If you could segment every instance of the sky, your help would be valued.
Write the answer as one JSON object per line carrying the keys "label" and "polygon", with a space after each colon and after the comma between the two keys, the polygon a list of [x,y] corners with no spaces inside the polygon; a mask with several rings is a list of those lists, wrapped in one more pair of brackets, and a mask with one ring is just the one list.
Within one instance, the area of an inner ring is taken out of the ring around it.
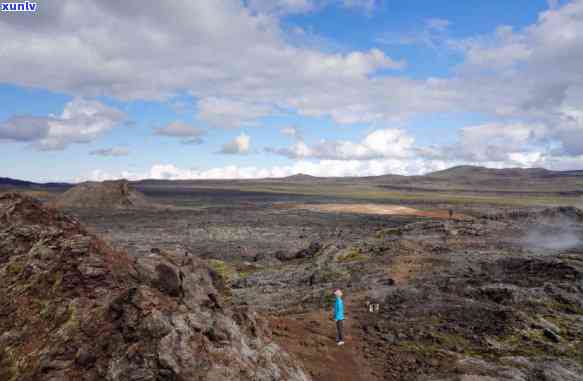
{"label": "sky", "polygon": [[280,177],[301,173],[317,176],[365,176],[389,174],[422,174],[458,165],[478,165],[490,167],[541,167],[554,170],[583,169],[583,0],[184,0],[149,2],[133,0],[65,0],[39,1],[35,12],[0,12],[0,176],[44,182],[120,179],[199,179]]}

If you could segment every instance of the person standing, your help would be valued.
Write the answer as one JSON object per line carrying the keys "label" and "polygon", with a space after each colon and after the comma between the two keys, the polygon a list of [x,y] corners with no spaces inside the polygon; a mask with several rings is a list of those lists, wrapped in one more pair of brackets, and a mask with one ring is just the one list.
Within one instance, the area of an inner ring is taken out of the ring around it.
{"label": "person standing", "polygon": [[344,306],[342,298],[343,292],[339,289],[335,289],[334,293],[336,297],[334,307],[334,320],[336,323],[337,332],[337,336],[336,340],[338,346],[344,345],[343,329],[344,313]]}

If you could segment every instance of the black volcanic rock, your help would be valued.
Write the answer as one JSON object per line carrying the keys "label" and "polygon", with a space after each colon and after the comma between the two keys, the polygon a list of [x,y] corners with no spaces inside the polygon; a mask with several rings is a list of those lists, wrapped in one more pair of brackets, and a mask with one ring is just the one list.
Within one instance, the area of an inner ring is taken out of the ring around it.
{"label": "black volcanic rock", "polygon": [[310,380],[283,350],[271,340],[268,326],[256,313],[244,307],[232,308],[222,301],[221,287],[215,283],[207,266],[192,256],[179,257],[157,252],[135,261],[126,254],[112,250],[105,243],[88,233],[75,219],[43,206],[33,199],[13,193],[0,196],[0,380],[21,381],[105,380],[110,381],[142,380],[147,381],[172,380]]}

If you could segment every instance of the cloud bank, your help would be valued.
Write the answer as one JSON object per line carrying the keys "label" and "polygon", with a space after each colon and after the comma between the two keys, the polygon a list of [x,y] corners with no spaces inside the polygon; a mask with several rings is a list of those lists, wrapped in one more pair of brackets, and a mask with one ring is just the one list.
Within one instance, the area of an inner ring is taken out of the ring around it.
{"label": "cloud bank", "polygon": [[[282,21],[283,15],[316,11],[333,3],[353,9],[372,10],[379,3],[371,0],[281,0],[271,1],[255,0],[179,1],[150,3],[147,8],[139,0],[62,0],[33,15],[18,15],[0,20],[0,34],[12,37],[3,41],[1,49],[0,82],[61,92],[74,96],[59,116],[16,115],[0,123],[1,140],[29,144],[37,150],[61,150],[71,145],[92,142],[124,121],[126,115],[93,99],[106,95],[119,101],[136,100],[167,101],[184,92],[196,99],[196,117],[210,128],[230,129],[260,127],[263,118],[285,114],[309,118],[328,118],[337,125],[366,124],[373,132],[355,141],[333,140],[310,142],[289,128],[285,133],[295,139],[288,147],[272,147],[267,151],[294,160],[287,166],[264,168],[230,166],[200,171],[179,169],[169,164],[156,164],[146,175],[184,177],[226,176],[258,177],[295,171],[319,175],[365,175],[387,173],[414,173],[460,163],[494,166],[542,166],[553,169],[574,169],[583,165],[583,0],[553,1],[532,25],[518,29],[503,24],[490,33],[463,39],[451,39],[446,31],[452,26],[446,19],[426,19],[413,43],[437,46],[459,56],[460,63],[448,77],[418,79],[404,74],[409,64],[375,47],[363,50],[325,50],[314,44],[294,42]],[[405,128],[414,117],[437,115],[443,113],[480,115],[485,122],[462,128],[454,142],[439,146],[419,146]],[[176,122],[156,130],[155,134],[193,144],[203,144],[203,130]],[[252,132],[222,146],[221,154],[249,154]]]}

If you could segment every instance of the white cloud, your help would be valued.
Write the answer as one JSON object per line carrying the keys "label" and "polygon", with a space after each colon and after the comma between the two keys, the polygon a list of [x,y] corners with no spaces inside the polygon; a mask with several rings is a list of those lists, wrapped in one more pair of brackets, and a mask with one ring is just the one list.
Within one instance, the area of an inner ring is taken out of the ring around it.
{"label": "white cloud", "polygon": [[129,172],[125,171],[118,174],[113,174],[100,170],[93,171],[89,177],[79,178],[75,181],[93,180],[98,181],[124,178],[132,180],[151,179],[183,180],[192,179],[243,179],[276,178],[302,173],[320,177],[373,176],[389,174],[412,175],[419,175],[448,168],[457,165],[481,165],[493,168],[522,167],[543,167],[555,170],[570,170],[583,168],[583,155],[575,156],[551,156],[535,152],[515,152],[509,154],[507,161],[475,161],[452,158],[436,158],[428,159],[420,157],[411,157],[403,159],[389,158],[366,160],[321,160],[317,161],[299,160],[289,165],[282,166],[260,167],[252,166],[244,167],[232,165],[207,169],[187,169],[178,167],[172,164],[155,164],[148,171],[141,173]]}
{"label": "white cloud", "polygon": [[300,131],[299,128],[298,128],[294,126],[287,126],[289,127],[285,127],[280,130],[283,135],[289,136],[295,139],[303,139]]}
{"label": "white cloud", "polygon": [[374,10],[380,1],[381,0],[342,0],[342,2],[345,7],[352,8],[362,8],[365,10],[370,12],[370,11]]}
{"label": "white cloud", "polygon": [[255,12],[274,14],[288,14],[309,12],[317,7],[313,0],[248,0],[248,5],[251,10]]}
{"label": "white cloud", "polygon": [[509,124],[501,124],[492,123],[475,126],[464,127],[460,132],[459,157],[469,161],[479,162],[486,161],[510,161],[513,154],[520,154],[526,152],[530,149],[541,149],[539,144],[544,142],[547,137],[547,129],[541,125]]}
{"label": "white cloud", "polygon": [[90,152],[91,155],[107,157],[118,157],[125,156],[129,155],[129,151],[127,148],[121,147],[111,147],[113,148],[100,149],[94,150]]}
{"label": "white cloud", "polygon": [[37,150],[64,150],[69,144],[82,143],[90,143],[125,120],[125,116],[122,112],[107,106],[99,102],[76,98],[66,104],[60,116],[35,117],[27,116],[17,116],[0,123],[0,139],[4,139],[21,142],[30,142]]}
{"label": "white cloud", "polygon": [[[163,99],[185,91],[199,99],[199,117],[213,126],[234,127],[256,123],[256,119],[282,109],[306,115],[334,116],[337,121],[350,123],[381,118],[392,119],[403,109],[403,102],[393,100],[394,93],[407,93],[412,95],[406,102],[423,98],[424,81],[371,76],[381,70],[397,70],[405,67],[405,62],[394,60],[378,49],[341,53],[327,53],[313,47],[303,47],[291,44],[277,16],[252,12],[238,0],[160,2],[146,7],[139,0],[128,0],[121,3],[110,0],[63,0],[50,5],[50,15],[41,9],[32,17],[20,17],[0,24],[0,34],[13,36],[0,49],[0,81],[18,85],[46,88],[50,90],[89,97],[107,95],[122,99]],[[349,4],[370,7],[372,2],[366,1]],[[301,7],[301,3],[288,0],[280,2]],[[420,109],[425,109],[424,102],[415,101]],[[352,89],[347,98],[343,95],[346,88]],[[407,106],[402,114],[409,115],[411,110]],[[435,102],[428,102],[430,111]],[[340,115],[347,108],[349,115]]]}
{"label": "white cloud", "polygon": [[[463,110],[477,112],[499,120],[498,124],[513,125],[530,125],[531,133],[539,137],[543,134],[546,142],[531,138],[524,150],[537,152],[545,157],[545,162],[554,163],[549,157],[577,156],[583,154],[583,119],[577,116],[583,115],[583,13],[583,0],[573,0],[561,6],[557,3],[552,9],[541,13],[536,23],[520,30],[516,30],[508,26],[499,26],[493,34],[451,43],[454,47],[462,49],[466,58],[460,66],[456,77],[448,81],[448,87],[457,93],[465,95]],[[484,140],[483,146],[501,144]],[[532,143],[540,146],[533,148]]]}
{"label": "white cloud", "polygon": [[181,142],[184,144],[201,144],[204,142],[203,137],[206,133],[206,131],[189,125],[180,121],[176,121],[169,124],[164,127],[155,129],[155,134],[158,135],[177,138],[181,138]]}
{"label": "white cloud", "polygon": [[194,127],[182,122],[177,121],[169,124],[164,127],[156,129],[155,131],[157,135],[169,136],[172,137],[197,137],[203,135],[204,131],[195,127]]}
{"label": "white cloud", "polygon": [[[291,40],[279,17],[286,13],[310,11],[331,3],[326,1],[289,0],[241,2],[237,0],[156,2],[146,7],[139,0],[61,0],[35,14],[6,18],[0,23],[0,34],[11,37],[0,44],[0,82],[44,88],[77,96],[110,96],[122,99],[164,99],[183,92],[196,96],[198,117],[210,126],[228,128],[257,125],[263,117],[289,112],[309,117],[329,117],[338,124],[367,123],[373,125],[401,125],[417,114],[446,113],[477,113],[493,123],[462,130],[456,149],[462,153],[443,155],[449,147],[409,147],[429,164],[469,160],[497,165],[520,163],[540,163],[563,168],[578,162],[583,150],[583,70],[583,0],[552,2],[533,25],[519,29],[501,26],[490,34],[448,43],[464,58],[450,78],[415,79],[384,71],[405,69],[407,63],[393,59],[381,50],[351,51],[328,50]],[[123,115],[101,104],[76,98],[59,117],[15,116],[0,124],[0,139],[32,143],[39,149],[61,149],[70,144],[90,142],[115,126]],[[356,168],[366,173],[384,169],[421,168],[408,155],[405,167],[392,166],[389,155],[365,142],[328,142],[311,145],[299,140],[290,148],[292,157],[320,159],[317,169],[333,163],[347,173]],[[447,20],[432,19],[419,26],[425,32],[412,36],[427,45],[441,47],[449,26]],[[372,0],[337,0],[341,6],[375,7]],[[509,125],[518,131],[508,133]]]}
{"label": "white cloud", "polygon": [[270,114],[274,111],[273,107],[265,104],[252,103],[234,99],[210,97],[201,99],[198,103],[199,117],[213,127],[228,128],[237,128],[243,125],[252,125],[254,120]]}
{"label": "white cloud", "polygon": [[223,145],[219,153],[226,154],[246,154],[250,153],[251,140],[249,136],[243,133],[234,139],[234,140]]}
{"label": "white cloud", "polygon": [[459,49],[463,51],[466,59],[464,63],[466,68],[471,67],[473,71],[478,68],[482,68],[486,70],[497,69],[504,69],[513,66],[520,62],[528,60],[533,52],[533,48],[523,34],[515,32],[511,26],[499,26],[493,35],[484,36],[458,41],[450,41],[452,47]]}
{"label": "white cloud", "polygon": [[45,117],[21,116],[14,116],[0,123],[0,139],[22,142],[28,142],[42,139],[48,135],[49,126]]}
{"label": "white cloud", "polygon": [[374,131],[369,134],[360,142],[356,143],[348,141],[323,141],[317,144],[310,146],[299,138],[290,148],[276,149],[268,148],[267,151],[295,159],[302,159],[311,158],[331,160],[368,160],[384,158],[405,158],[411,156],[414,142],[414,139],[406,134],[403,130],[397,129],[384,129]]}
{"label": "white cloud", "polygon": [[451,23],[448,19],[430,18],[422,21],[419,25],[415,25],[412,30],[398,33],[391,32],[383,33],[380,37],[376,38],[376,42],[383,45],[418,45],[430,48],[441,54],[448,49],[448,30]]}
{"label": "white cloud", "polygon": [[427,27],[428,28],[433,30],[442,31],[446,30],[450,25],[451,24],[449,20],[445,19],[437,18],[430,18],[424,21]]}

